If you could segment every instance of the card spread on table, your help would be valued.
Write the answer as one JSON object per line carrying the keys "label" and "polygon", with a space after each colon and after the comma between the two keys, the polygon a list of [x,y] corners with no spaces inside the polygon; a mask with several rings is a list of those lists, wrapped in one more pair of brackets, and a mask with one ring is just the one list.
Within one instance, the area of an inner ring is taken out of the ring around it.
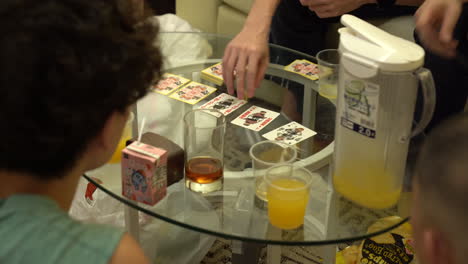
{"label": "card spread on table", "polygon": [[298,143],[317,134],[316,132],[296,122],[292,122],[267,133],[262,136],[269,140],[280,141],[290,145],[293,145]]}
{"label": "card spread on table", "polygon": [[284,67],[284,70],[298,74],[303,76],[312,80],[316,80],[319,78],[318,73],[318,65],[309,61],[305,60],[295,60],[295,61],[288,65]]}
{"label": "card spread on table", "polygon": [[163,75],[161,80],[155,84],[152,85],[152,90],[156,92],[161,94],[166,95],[190,82],[190,80],[180,76],[168,73],[163,74]]}
{"label": "card spread on table", "polygon": [[254,131],[259,131],[265,127],[281,114],[277,112],[272,111],[256,106],[252,106],[246,111],[231,122],[233,124],[241,126]]}
{"label": "card spread on table", "polygon": [[184,87],[173,93],[169,96],[169,97],[192,105],[197,103],[212,93],[217,90],[216,88],[192,81]]}
{"label": "card spread on table", "polygon": [[247,101],[238,99],[236,97],[223,93],[222,93],[215,98],[209,101],[200,107],[202,109],[215,109],[219,111],[225,115],[226,116],[233,112],[242,106],[247,103]]}
{"label": "card spread on table", "polygon": [[201,76],[202,78],[210,82],[212,82],[216,84],[221,86],[223,84],[222,67],[222,63],[218,63],[216,64],[211,66],[203,70],[202,69]]}

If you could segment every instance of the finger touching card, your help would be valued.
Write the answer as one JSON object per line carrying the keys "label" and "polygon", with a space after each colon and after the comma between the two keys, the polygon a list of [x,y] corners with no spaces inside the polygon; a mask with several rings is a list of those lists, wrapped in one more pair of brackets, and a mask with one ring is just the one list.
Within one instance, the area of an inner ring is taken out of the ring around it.
{"label": "finger touching card", "polygon": [[257,106],[252,106],[246,111],[231,122],[233,124],[252,130],[257,131],[261,130],[269,124],[276,118],[280,115],[278,112],[271,111]]}
{"label": "finger touching card", "polygon": [[206,103],[199,108],[204,109],[215,109],[219,111],[225,115],[226,116],[230,114],[248,102],[244,101],[246,100],[241,100],[236,98],[236,97],[223,93]]}
{"label": "finger touching card", "polygon": [[190,80],[180,76],[168,73],[165,73],[159,81],[151,86],[151,89],[155,92],[165,95],[167,95],[179,88],[190,82]]}
{"label": "finger touching card", "polygon": [[216,88],[192,81],[184,87],[173,93],[169,96],[170,98],[184,102],[192,105],[197,103],[211,94],[217,90]]}
{"label": "finger touching card", "polygon": [[267,133],[263,135],[265,139],[283,142],[290,145],[294,145],[311,137],[317,134],[316,132],[296,122],[292,122]]}

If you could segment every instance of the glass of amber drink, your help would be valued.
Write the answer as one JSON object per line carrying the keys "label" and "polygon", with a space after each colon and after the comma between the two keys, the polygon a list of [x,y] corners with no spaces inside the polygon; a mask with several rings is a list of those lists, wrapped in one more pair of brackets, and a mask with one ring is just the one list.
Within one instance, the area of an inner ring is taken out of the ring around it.
{"label": "glass of amber drink", "polygon": [[224,138],[226,127],[226,119],[224,115],[217,110],[211,109],[199,109],[188,112],[184,117],[184,148],[186,153],[185,158],[185,183],[187,188],[195,192],[208,193],[222,189],[223,183],[223,176]]}

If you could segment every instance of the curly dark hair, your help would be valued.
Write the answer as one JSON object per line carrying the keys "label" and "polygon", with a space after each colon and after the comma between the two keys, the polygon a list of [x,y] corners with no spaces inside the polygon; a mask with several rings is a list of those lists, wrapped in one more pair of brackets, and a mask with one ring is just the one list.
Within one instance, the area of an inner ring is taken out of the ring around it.
{"label": "curly dark hair", "polygon": [[114,111],[123,112],[131,105],[146,94],[152,82],[160,78],[161,56],[159,49],[153,45],[158,30],[153,26],[142,24],[135,26],[127,25],[125,16],[119,12],[114,0],[1,0],[0,5],[0,85],[2,93],[0,97],[0,119],[3,123],[0,135],[0,170],[12,171],[31,174],[42,179],[51,179],[58,178],[74,166],[91,140],[101,131],[105,122]]}

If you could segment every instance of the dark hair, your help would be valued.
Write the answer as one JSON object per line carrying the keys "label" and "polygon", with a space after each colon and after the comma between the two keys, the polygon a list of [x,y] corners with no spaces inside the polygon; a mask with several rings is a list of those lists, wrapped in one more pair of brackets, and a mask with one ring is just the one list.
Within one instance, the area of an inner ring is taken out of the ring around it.
{"label": "dark hair", "polygon": [[426,213],[431,214],[431,218],[437,217],[441,217],[450,222],[452,226],[457,226],[457,222],[465,226],[468,219],[468,206],[467,202],[468,186],[468,114],[464,113],[456,116],[444,122],[439,126],[432,130],[430,134],[426,139],[419,156],[416,169],[415,180],[419,187],[421,194],[424,199]]}
{"label": "dark hair", "polygon": [[160,77],[161,57],[159,49],[152,45],[158,29],[143,24],[136,27],[127,24],[125,16],[119,12],[114,0],[1,0],[0,5],[0,85],[2,92],[0,99],[0,118],[3,127],[0,131],[0,170],[23,172],[45,179],[59,178],[63,173],[72,168],[89,143],[102,129],[105,122],[114,111],[124,112],[130,106],[147,93],[151,83]]}

